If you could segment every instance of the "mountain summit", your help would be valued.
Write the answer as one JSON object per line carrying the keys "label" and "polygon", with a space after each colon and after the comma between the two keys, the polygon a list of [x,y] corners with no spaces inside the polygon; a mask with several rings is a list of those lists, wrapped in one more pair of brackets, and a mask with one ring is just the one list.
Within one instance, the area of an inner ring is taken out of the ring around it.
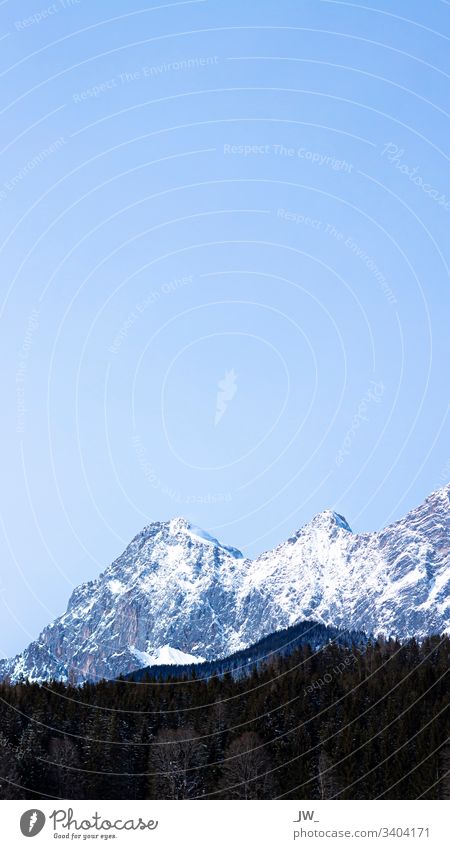
{"label": "mountain summit", "polygon": [[187,663],[224,657],[250,645],[273,632],[307,619],[338,627],[402,637],[440,632],[450,629],[450,484],[431,495],[423,504],[380,532],[354,534],[344,518],[330,509],[319,514],[284,543],[252,560],[182,518],[149,524],[131,542],[120,557],[97,578],[74,589],[65,614],[43,630],[38,638],[20,656],[0,662],[0,678],[18,679],[21,675],[35,681],[56,678],[76,682],[116,677],[146,665],[161,663]]}

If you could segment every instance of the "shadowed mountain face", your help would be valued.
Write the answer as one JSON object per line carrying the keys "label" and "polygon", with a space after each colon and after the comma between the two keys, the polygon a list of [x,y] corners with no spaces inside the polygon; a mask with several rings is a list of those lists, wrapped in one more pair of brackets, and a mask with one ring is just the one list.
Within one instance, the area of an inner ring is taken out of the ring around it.
{"label": "shadowed mountain face", "polygon": [[251,560],[180,518],[148,525],[101,576],[73,590],[66,613],[46,628],[20,656],[0,662],[0,679],[9,676],[16,681],[21,675],[38,681],[54,677],[75,682],[115,677],[145,666],[172,663],[181,664],[224,657],[250,645],[269,634],[307,619],[333,626],[402,637],[442,632],[450,629],[450,484],[431,495],[423,504],[400,521],[377,533],[353,534],[344,517],[325,510],[278,547]]}

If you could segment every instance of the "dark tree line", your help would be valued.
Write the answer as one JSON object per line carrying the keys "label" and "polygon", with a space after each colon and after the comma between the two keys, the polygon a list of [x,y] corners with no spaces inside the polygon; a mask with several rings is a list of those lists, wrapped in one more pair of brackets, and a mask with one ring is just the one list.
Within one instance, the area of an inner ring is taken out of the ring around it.
{"label": "dark tree line", "polygon": [[314,621],[305,620],[292,626],[275,632],[261,639],[249,647],[238,651],[222,659],[194,664],[190,666],[164,665],[143,668],[126,676],[134,681],[153,680],[166,680],[173,677],[178,678],[185,676],[201,678],[208,678],[215,675],[222,676],[229,671],[235,678],[248,675],[254,665],[259,668],[262,663],[271,661],[274,655],[289,656],[298,648],[308,646],[315,651],[322,648],[328,643],[332,642],[340,646],[362,648],[367,644],[368,638],[364,632],[327,626]]}
{"label": "dark tree line", "polygon": [[276,798],[299,799],[450,798],[449,677],[450,639],[435,636],[421,642],[371,641],[364,647],[328,644],[316,651],[307,644],[298,645],[290,654],[276,653],[248,667],[246,675],[227,672],[194,678],[172,674],[157,678],[148,672],[141,681],[119,680],[76,687],[55,682],[45,685],[0,683],[0,798],[38,798],[42,796],[72,799],[169,798]]}

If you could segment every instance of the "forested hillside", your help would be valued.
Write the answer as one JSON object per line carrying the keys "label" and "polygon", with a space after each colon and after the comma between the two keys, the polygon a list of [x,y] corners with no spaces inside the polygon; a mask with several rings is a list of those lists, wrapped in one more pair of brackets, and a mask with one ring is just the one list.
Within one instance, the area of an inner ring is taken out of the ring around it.
{"label": "forested hillside", "polygon": [[164,680],[168,678],[192,677],[206,679],[214,675],[222,676],[229,671],[233,677],[247,676],[254,666],[259,667],[272,661],[275,655],[289,656],[297,649],[303,646],[308,646],[314,651],[321,649],[328,643],[361,649],[367,644],[367,636],[361,631],[339,629],[313,621],[303,621],[288,628],[277,631],[254,644],[227,657],[213,661],[180,666],[174,664],[145,667],[125,677],[133,681]]}
{"label": "forested hillside", "polygon": [[279,653],[251,668],[246,676],[218,675],[204,679],[149,678],[139,682],[124,680],[72,687],[60,683],[0,685],[0,798],[268,798],[311,799],[450,798],[449,677],[450,639],[435,636],[418,643],[414,639],[402,645],[394,640],[370,642],[365,649],[329,644],[317,651],[303,644],[287,656]]}

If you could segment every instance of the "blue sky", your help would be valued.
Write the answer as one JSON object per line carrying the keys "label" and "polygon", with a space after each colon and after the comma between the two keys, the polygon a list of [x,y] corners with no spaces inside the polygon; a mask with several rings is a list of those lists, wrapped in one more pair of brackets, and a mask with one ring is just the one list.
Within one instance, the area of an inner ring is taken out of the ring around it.
{"label": "blue sky", "polygon": [[0,622],[0,656],[15,653],[65,608],[72,586],[97,575],[147,522],[183,515],[251,556],[274,545],[326,506],[342,512],[355,530],[373,530],[393,521],[450,478],[448,379],[449,346],[448,227],[450,219],[448,148],[449,3],[441,1],[362,4],[334,2],[181,2],[147,6],[138,2],[9,2],[0,3],[0,108],[3,129],[0,155],[2,449]]}

